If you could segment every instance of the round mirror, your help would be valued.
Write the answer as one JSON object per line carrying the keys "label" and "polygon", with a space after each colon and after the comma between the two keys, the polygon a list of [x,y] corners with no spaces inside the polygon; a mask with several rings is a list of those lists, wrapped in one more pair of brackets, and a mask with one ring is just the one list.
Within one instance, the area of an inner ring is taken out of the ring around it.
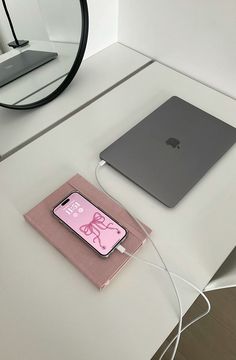
{"label": "round mirror", "polygon": [[82,61],[87,43],[88,31],[88,12],[86,0],[0,0],[0,105],[6,107],[14,109],[31,109],[45,104],[57,97],[70,83],[78,70]]}

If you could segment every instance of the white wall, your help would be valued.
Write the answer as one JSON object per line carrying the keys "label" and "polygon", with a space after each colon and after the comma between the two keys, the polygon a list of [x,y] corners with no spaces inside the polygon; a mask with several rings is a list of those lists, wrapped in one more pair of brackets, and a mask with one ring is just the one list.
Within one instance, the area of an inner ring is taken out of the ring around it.
{"label": "white wall", "polygon": [[43,20],[48,32],[50,40],[54,41],[75,43],[79,43],[80,38],[81,34],[81,15],[80,4],[78,0],[50,0],[50,7],[48,0],[38,0],[39,5],[42,15]]}
{"label": "white wall", "polygon": [[[43,23],[42,18],[37,0],[20,0],[22,1],[14,0],[7,0],[6,3],[14,25],[16,33],[19,39],[28,39],[29,35],[31,39],[40,40],[48,40],[48,35],[45,27]],[[4,10],[2,6],[2,2],[0,0],[0,28],[1,36],[5,41],[7,43],[13,39]]]}
{"label": "white wall", "polygon": [[[71,42],[78,41],[78,30],[81,19],[79,11],[80,7],[79,0],[20,0],[7,0],[7,4],[13,20],[19,38],[30,38],[36,40],[45,40],[49,39],[59,41],[69,41]],[[117,41],[118,33],[118,0],[87,0],[88,2],[90,23],[89,38],[85,57],[88,57]],[[1,37],[5,38],[7,43],[13,39],[0,1],[0,27]],[[77,35],[73,36],[73,29]],[[75,25],[77,28],[74,30]]]}
{"label": "white wall", "polygon": [[101,50],[110,45],[118,40],[118,8],[119,0],[87,0],[88,2],[90,22],[89,38],[87,47],[86,56],[87,57]]}
{"label": "white wall", "polygon": [[[118,37],[118,6],[119,0],[87,0],[89,11],[89,34],[87,47],[85,57],[86,58],[94,54],[117,41]],[[61,41],[78,42],[78,35],[81,24],[81,17],[79,11],[80,5],[78,0],[51,0],[49,8],[48,5],[48,0],[38,0],[45,21],[47,25],[47,29],[51,40],[56,41]]]}
{"label": "white wall", "polygon": [[118,40],[123,43],[144,53],[170,66],[219,90],[236,98],[236,0],[119,0],[119,29]]}
{"label": "white wall", "polygon": [[[89,34],[87,47],[85,57],[86,58],[96,53],[117,41],[118,37],[118,6],[119,0],[87,0],[89,11]],[[50,8],[47,8],[48,0],[38,0],[44,18],[46,22],[50,39],[54,41],[61,41],[78,42],[78,30],[81,24],[81,17],[78,12],[79,6],[79,0],[51,0]]]}

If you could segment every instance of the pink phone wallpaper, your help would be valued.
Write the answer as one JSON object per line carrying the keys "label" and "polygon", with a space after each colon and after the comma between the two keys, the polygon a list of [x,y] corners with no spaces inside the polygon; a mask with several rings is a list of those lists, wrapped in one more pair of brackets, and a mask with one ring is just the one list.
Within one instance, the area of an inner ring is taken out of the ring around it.
{"label": "pink phone wallpaper", "polygon": [[[92,204],[88,200],[78,193],[72,193],[53,210],[54,214],[87,242],[103,256],[108,255],[113,248],[126,236],[126,230],[102,211]],[[66,202],[67,198],[70,200]]]}

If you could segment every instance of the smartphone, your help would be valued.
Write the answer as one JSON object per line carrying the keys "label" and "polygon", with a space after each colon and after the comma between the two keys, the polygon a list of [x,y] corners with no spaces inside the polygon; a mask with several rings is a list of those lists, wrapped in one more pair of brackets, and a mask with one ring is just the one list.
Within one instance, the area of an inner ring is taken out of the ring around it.
{"label": "smartphone", "polygon": [[111,217],[99,208],[97,207],[85,197],[78,192],[73,192],[59,203],[53,210],[54,216],[83,240],[101,256],[107,256],[114,250],[116,246],[126,238],[127,234],[127,230],[123,227]]}

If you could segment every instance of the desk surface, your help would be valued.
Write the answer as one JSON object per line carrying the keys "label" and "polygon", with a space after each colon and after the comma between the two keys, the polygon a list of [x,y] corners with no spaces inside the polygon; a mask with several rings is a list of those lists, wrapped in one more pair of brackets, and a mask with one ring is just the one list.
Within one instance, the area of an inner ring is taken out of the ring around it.
{"label": "desk surface", "polygon": [[[87,59],[83,62],[79,71],[70,86],[64,92],[64,93],[52,102],[40,108],[30,111],[19,111],[0,108],[0,158],[5,157],[44,132],[57,125],[62,120],[71,114],[95,99],[105,91],[137,70],[146,64],[150,62],[150,59],[122,45],[116,43]],[[36,97],[32,97],[33,102]]]}
{"label": "desk surface", "polygon": [[[178,319],[178,307],[168,277],[132,260],[105,290],[100,292],[23,220],[23,214],[74,174],[78,172],[96,185],[94,171],[100,151],[170,97],[176,95],[235,126],[236,102],[225,96],[158,63],[154,63],[54,129],[17,152],[0,164],[1,234],[0,308],[4,310],[1,314],[1,329],[0,346],[5,360],[47,360],[84,359],[113,360],[128,359],[144,360],[150,358],[175,326]],[[236,150],[235,145],[174,209],[170,210],[107,166],[102,169],[101,176],[106,187],[142,220],[153,228],[153,238],[171,270],[177,272],[203,289],[226,258],[235,245],[236,169]],[[197,295],[194,291],[178,283],[186,311],[190,307]],[[158,261],[148,241],[138,254],[146,259]]]}

